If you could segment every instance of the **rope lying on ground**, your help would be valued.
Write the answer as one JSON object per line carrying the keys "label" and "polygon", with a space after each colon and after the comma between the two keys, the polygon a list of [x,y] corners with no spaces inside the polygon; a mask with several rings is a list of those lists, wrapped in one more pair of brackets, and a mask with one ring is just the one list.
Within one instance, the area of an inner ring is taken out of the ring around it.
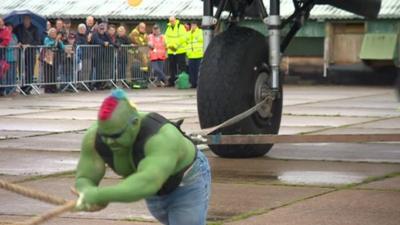
{"label": "rope lying on ground", "polygon": [[4,180],[0,180],[0,188],[22,195],[31,198],[36,199],[40,201],[56,205],[61,205],[45,213],[34,217],[24,222],[13,223],[11,222],[0,222],[0,225],[37,225],[47,221],[66,212],[68,212],[74,209],[77,201],[68,201],[62,198],[55,196],[33,189],[10,183]]}

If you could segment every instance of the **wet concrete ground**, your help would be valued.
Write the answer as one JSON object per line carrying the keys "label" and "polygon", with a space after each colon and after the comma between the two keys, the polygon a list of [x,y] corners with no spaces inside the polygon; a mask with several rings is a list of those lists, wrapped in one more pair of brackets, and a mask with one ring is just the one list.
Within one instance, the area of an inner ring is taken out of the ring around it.
{"label": "wet concrete ground", "polygon": [[[320,144],[277,144],[265,157],[254,159],[223,159],[216,156],[210,151],[204,150],[212,167],[213,181],[209,215],[210,224],[342,224],[400,224],[400,143],[368,143],[334,144],[324,143]],[[0,178],[71,199],[75,198],[68,190],[73,184],[73,174],[79,155],[80,142],[86,128],[95,120],[97,108],[108,92],[47,95],[9,98],[0,98]],[[280,134],[344,134],[367,133],[400,133],[400,105],[396,100],[394,91],[389,88],[379,87],[333,86],[284,86],[284,112]],[[129,97],[144,111],[156,111],[171,119],[186,118],[182,128],[190,133],[200,129],[197,116],[195,91],[190,90],[158,89],[128,91]],[[133,224],[158,224],[146,209],[144,201],[130,204],[111,204],[104,211],[93,213],[69,213],[47,224]],[[0,220],[20,221],[50,209],[53,207],[0,189]],[[101,185],[110,185],[119,181],[115,176],[109,171]]]}

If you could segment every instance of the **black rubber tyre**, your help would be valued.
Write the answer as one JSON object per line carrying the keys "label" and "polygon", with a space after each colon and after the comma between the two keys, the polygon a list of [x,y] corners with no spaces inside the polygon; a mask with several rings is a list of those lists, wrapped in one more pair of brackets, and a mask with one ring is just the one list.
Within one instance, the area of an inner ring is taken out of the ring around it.
{"label": "black rubber tyre", "polygon": [[395,87],[398,99],[400,102],[400,68],[396,68],[397,72],[397,79],[396,77]]}
{"label": "black rubber tyre", "polygon": [[[231,27],[226,31],[215,37],[210,44],[206,51],[201,65],[197,95],[198,105],[198,111],[201,128],[207,128],[217,125],[238,114],[252,107],[256,104],[255,95],[255,87],[258,76],[262,73],[270,76],[268,70],[265,66],[268,60],[268,47],[266,38],[260,33],[249,28],[241,27]],[[282,94],[272,102],[271,117],[263,117],[257,112],[251,116],[231,126],[222,129],[214,133],[220,132],[223,134],[274,134],[278,133],[280,125],[282,109]],[[259,157],[265,155],[273,145],[269,145],[211,145],[210,148],[216,154],[222,157],[233,158],[242,158]]]}

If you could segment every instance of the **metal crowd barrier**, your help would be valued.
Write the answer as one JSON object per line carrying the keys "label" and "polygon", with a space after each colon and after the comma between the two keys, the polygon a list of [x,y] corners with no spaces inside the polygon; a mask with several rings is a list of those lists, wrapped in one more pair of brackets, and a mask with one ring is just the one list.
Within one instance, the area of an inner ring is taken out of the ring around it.
{"label": "metal crowd barrier", "polygon": [[69,88],[77,92],[77,90],[74,85],[75,81],[74,78],[74,74],[76,70],[76,65],[74,58],[75,53],[71,46],[66,45],[64,49],[42,46],[30,46],[22,49],[22,56],[23,60],[21,60],[22,80],[22,90],[28,91],[32,90],[39,94],[40,93],[39,89],[43,87],[46,93],[53,93],[59,90],[64,91]]}
{"label": "metal crowd barrier", "polygon": [[[40,95],[40,89],[43,87],[46,93],[52,93],[58,91],[65,91],[70,90],[78,93],[78,89],[90,91],[96,89],[101,89],[111,87],[117,87],[121,84],[129,89],[131,82],[140,81],[154,81],[155,77],[151,69],[148,54],[149,48],[130,45],[125,45],[117,47],[113,46],[108,47],[93,45],[81,45],[77,46],[65,45],[65,49],[60,49],[52,47],[40,46],[29,46],[24,48],[14,47],[0,48],[0,90],[18,89],[24,95],[28,92],[34,92]],[[164,63],[166,75],[168,72],[168,62]]]}
{"label": "metal crowd barrier", "polygon": [[0,50],[0,86],[1,94],[6,94],[14,92],[17,88],[21,93],[25,93],[20,89],[21,83],[22,85],[21,76],[20,60],[21,54],[21,49],[15,46],[13,47],[1,47]]}

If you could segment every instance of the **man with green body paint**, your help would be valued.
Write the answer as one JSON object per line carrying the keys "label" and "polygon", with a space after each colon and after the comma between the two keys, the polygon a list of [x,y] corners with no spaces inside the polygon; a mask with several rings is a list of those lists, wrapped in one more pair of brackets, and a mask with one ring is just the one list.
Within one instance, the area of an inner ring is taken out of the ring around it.
{"label": "man with green body paint", "polygon": [[[209,164],[204,154],[197,150],[194,144],[180,130],[177,126],[156,113],[142,113],[137,111],[135,106],[131,104],[122,90],[118,89],[104,100],[100,108],[97,121],[89,128],[84,137],[76,177],[76,188],[80,195],[76,206],[76,210],[93,211],[101,209],[111,202],[132,202],[145,199],[148,207],[153,216],[163,224],[174,225],[201,225],[205,224],[207,213],[211,179]],[[103,187],[98,186],[105,173],[106,165],[124,179],[116,185]]]}

